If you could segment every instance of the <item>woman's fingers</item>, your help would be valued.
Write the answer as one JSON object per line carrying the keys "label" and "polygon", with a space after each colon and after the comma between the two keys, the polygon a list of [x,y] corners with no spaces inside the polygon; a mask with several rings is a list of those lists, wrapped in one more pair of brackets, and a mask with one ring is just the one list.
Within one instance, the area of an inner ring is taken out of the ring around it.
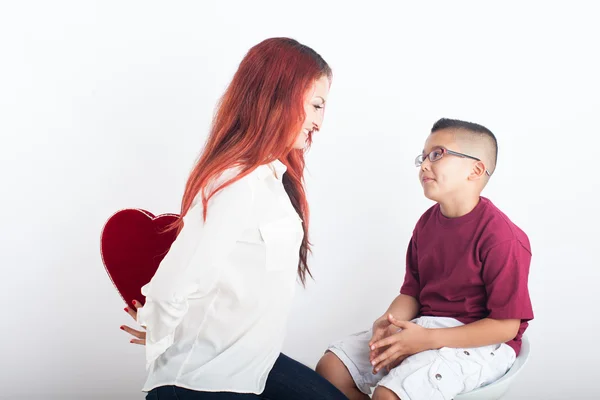
{"label": "woman's fingers", "polygon": [[136,338],[131,339],[129,343],[141,345],[145,345],[146,341],[146,332],[136,330],[131,328],[127,326],[121,326],[120,328],[131,335],[135,337]]}
{"label": "woman's fingers", "polygon": [[132,309],[129,307],[125,307],[125,309],[124,309],[133,319],[137,321],[137,311]]}
{"label": "woman's fingers", "polygon": [[128,326],[121,326],[120,328],[131,335],[134,336],[139,339],[145,339],[146,337],[146,332],[140,331],[133,329]]}
{"label": "woman's fingers", "polygon": [[[133,303],[136,308],[136,310],[133,309],[129,307],[125,307],[124,310],[126,312],[137,322],[137,310],[138,310],[143,307],[139,301],[135,300],[133,300]],[[142,325],[142,329],[146,329],[146,327]]]}
{"label": "woman's fingers", "polygon": [[[128,326],[122,325],[120,329],[135,337],[129,341],[131,342],[129,343],[141,345],[145,345],[146,340],[146,332],[136,330]],[[131,301],[136,309],[133,309],[129,307],[125,307],[125,311],[137,322],[137,310],[141,308],[142,304],[136,300]],[[145,329],[144,325],[141,327]]]}

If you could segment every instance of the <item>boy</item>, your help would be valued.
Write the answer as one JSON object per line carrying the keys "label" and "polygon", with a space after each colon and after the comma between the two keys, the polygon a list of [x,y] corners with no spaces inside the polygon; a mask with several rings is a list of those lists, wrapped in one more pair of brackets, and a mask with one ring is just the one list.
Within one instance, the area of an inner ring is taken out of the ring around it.
{"label": "boy", "polygon": [[394,300],[384,315],[375,321],[371,330],[357,334],[331,345],[317,366],[317,371],[340,389],[351,399],[367,399],[374,386],[373,400],[394,400],[449,399],[497,380],[509,370],[520,350],[522,336],[533,314],[527,286],[531,254],[528,236],[487,199],[479,196],[495,170],[497,157],[497,142],[492,132],[480,125],[459,120],[441,119],[435,123],[425,143],[424,152],[416,158],[421,183],[426,197],[436,202],[417,222],[407,250],[405,278],[398,297]]}

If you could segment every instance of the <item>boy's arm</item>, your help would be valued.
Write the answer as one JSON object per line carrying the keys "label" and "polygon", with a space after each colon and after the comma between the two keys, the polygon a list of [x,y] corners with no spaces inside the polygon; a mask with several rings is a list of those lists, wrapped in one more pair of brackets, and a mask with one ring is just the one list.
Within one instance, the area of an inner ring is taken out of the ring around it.
{"label": "boy's arm", "polygon": [[522,321],[532,320],[533,314],[528,289],[528,278],[531,256],[529,248],[524,246],[519,240],[513,239],[498,244],[489,249],[484,256],[482,271],[482,277],[486,288],[488,317],[461,327],[436,329],[429,335],[434,348],[446,347],[459,348],[477,347],[508,342],[517,336]]}
{"label": "boy's arm", "polygon": [[438,349],[443,347],[456,348],[472,348],[507,342],[511,340],[517,335],[521,321],[520,319],[496,319],[486,318],[472,323],[457,327],[448,328],[430,329],[428,333],[430,345],[428,347],[431,349]]}
{"label": "boy's arm", "polygon": [[391,314],[398,320],[405,321],[409,321],[415,318],[418,314],[420,309],[420,305],[417,299],[411,296],[405,294],[401,294],[396,297],[389,307],[386,312],[381,318],[387,319],[387,315]]}
{"label": "boy's arm", "polygon": [[388,321],[394,326],[401,329],[398,333],[378,341],[369,343],[371,354],[370,360],[374,368],[373,373],[377,373],[383,368],[393,368],[406,358],[414,354],[433,349],[438,349],[443,347],[454,348],[473,348],[506,342],[514,338],[518,331],[521,320],[517,319],[497,320],[486,318],[463,326],[450,328],[425,328],[412,322],[396,320],[391,314]]}
{"label": "boy's arm", "polygon": [[395,298],[384,315],[380,318],[387,319],[388,314],[392,314],[397,320],[409,321],[413,319],[419,314],[420,308],[420,304],[418,300],[420,291],[420,283],[418,267],[417,244],[416,234],[417,235],[416,227],[407,248],[406,257],[406,264],[404,281],[400,291],[401,294]]}

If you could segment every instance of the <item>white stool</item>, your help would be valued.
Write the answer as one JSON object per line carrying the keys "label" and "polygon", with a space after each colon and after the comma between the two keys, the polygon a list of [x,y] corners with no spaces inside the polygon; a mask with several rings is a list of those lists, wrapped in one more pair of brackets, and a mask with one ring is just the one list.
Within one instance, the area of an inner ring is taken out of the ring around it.
{"label": "white stool", "polygon": [[522,369],[529,357],[530,353],[530,344],[526,335],[523,335],[522,340],[522,345],[521,350],[513,365],[505,375],[493,383],[483,387],[479,388],[467,393],[461,394],[455,397],[454,400],[496,400],[501,399],[508,390],[510,385],[515,377]]}

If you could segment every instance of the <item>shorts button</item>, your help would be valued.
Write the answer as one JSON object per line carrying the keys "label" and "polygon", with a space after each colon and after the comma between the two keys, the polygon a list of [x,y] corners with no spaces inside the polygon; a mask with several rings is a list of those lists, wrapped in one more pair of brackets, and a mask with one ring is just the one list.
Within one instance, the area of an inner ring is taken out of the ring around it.
{"label": "shorts button", "polygon": [[437,380],[441,380],[442,378],[443,377],[439,374],[436,374],[435,377]]}

